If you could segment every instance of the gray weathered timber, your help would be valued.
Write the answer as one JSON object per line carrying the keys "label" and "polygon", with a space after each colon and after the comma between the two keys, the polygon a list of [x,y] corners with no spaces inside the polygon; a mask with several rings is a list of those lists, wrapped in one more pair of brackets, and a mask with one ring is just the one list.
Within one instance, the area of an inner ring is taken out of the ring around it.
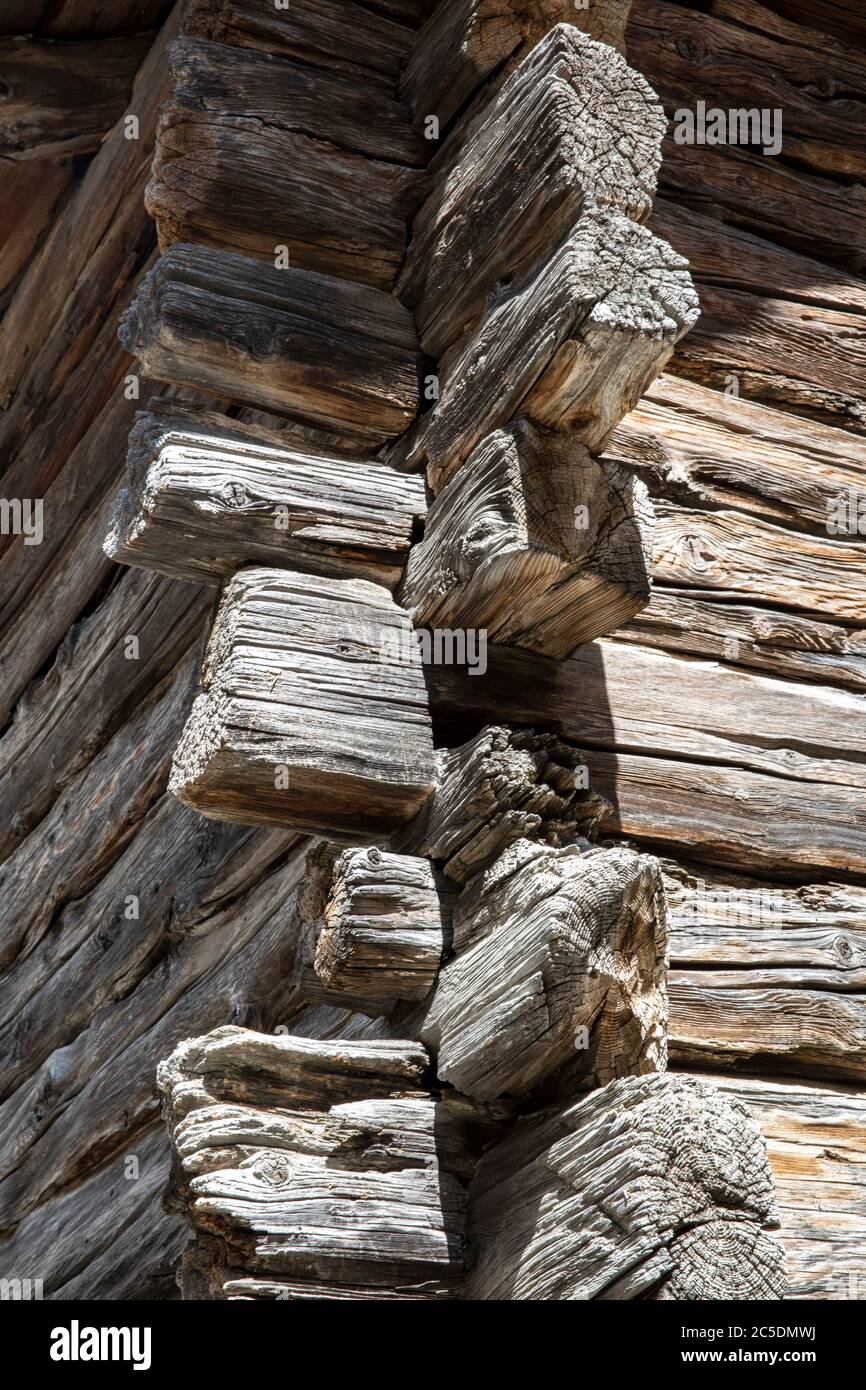
{"label": "gray weathered timber", "polygon": [[462,1295],[469,1300],[673,1300],[776,1299],[784,1296],[784,1254],[775,1232],[779,1222],[765,1144],[758,1127],[743,1106],[698,1080],[676,1076],[647,1075],[614,1081],[568,1108],[528,1122],[485,1155],[470,1189],[470,1239],[475,1261]]}
{"label": "gray weathered timber", "polygon": [[[866,152],[862,138],[862,117],[866,92],[866,64],[854,44],[842,50],[822,43],[821,60],[829,88],[817,90],[814,83],[815,47],[809,35],[792,27],[784,35],[761,32],[761,24],[750,17],[742,27],[720,18],[659,0],[643,0],[631,19],[628,44],[630,57],[637,67],[651,75],[651,81],[670,109],[678,105],[681,91],[689,90],[694,78],[695,54],[699,51],[706,80],[701,92],[709,108],[754,108],[758,93],[784,92],[784,156],[797,166],[816,172],[824,183],[834,175],[853,183],[866,177]],[[762,140],[740,136],[739,143],[748,143],[754,153],[760,155]],[[845,98],[828,101],[823,91],[832,87],[834,93],[845,92]]]}
{"label": "gray weathered timber", "polygon": [[566,239],[589,206],[612,207],[641,222],[651,207],[665,126],[665,117],[649,86],[609,45],[596,43],[571,25],[559,24],[529,53],[471,128],[456,164],[437,176],[413,223],[413,238],[398,286],[401,297],[413,305],[422,346],[432,356],[439,356],[476,318],[495,289],[535,269]]}
{"label": "gray weathered timber", "polygon": [[[45,816],[55,801],[125,720],[126,715],[164,680],[194,640],[199,639],[214,599],[208,593],[155,575],[124,573],[105,604],[69,631],[44,679],[17,704],[14,717],[0,739],[0,860],[7,859]],[[94,697],[92,683],[99,682],[100,696]]]}
{"label": "gray weathered timber", "polygon": [[698,304],[684,260],[644,228],[614,210],[586,213],[572,234],[535,275],[500,293],[474,329],[440,363],[440,399],[424,419],[408,460],[416,465],[427,460],[429,485],[438,494],[484,435],[521,412],[539,425],[571,430],[593,453],[602,447],[614,426],[634,405],[698,315]]}
{"label": "gray weathered timber", "polygon": [[866,599],[860,577],[866,564],[866,542],[837,535],[806,534],[766,523],[734,509],[710,510],[683,507],[658,499],[654,505],[655,516],[653,576],[667,584],[690,587],[697,594],[742,597],[823,619],[837,619],[863,624],[866,619]]}
{"label": "gray weathered timber", "polygon": [[787,1261],[789,1285],[787,1299],[863,1300],[866,1289],[866,1164],[862,1138],[866,1122],[866,1093],[855,1088],[768,1079],[729,1077],[716,1074],[705,1077],[720,1093],[745,1107],[764,1135],[775,1185],[780,1224],[779,1235]]}
{"label": "gray weathered timber", "polygon": [[374,10],[354,0],[292,0],[286,9],[276,9],[272,0],[191,0],[184,13],[183,30],[188,35],[214,40],[234,47],[256,49],[285,56],[319,70],[337,72],[358,82],[375,85],[388,100],[416,37],[421,7],[414,1],[379,4]]}
{"label": "gray weathered timber", "polygon": [[365,582],[312,577],[285,570],[251,568],[240,571],[225,587],[205,658],[202,685],[175,756],[169,789],[183,801],[211,817],[253,824],[285,824],[310,832],[362,839],[396,829],[417,811],[432,787],[434,771],[431,728],[420,664],[399,657],[411,644],[410,621],[385,588]]}
{"label": "gray weathered timber", "polygon": [[462,746],[437,751],[436,790],[411,823],[394,837],[394,848],[423,855],[440,863],[446,876],[461,885],[491,864],[507,846],[525,837],[552,845],[568,844],[591,831],[607,807],[589,788],[583,754],[574,744],[551,733],[490,726]]}
{"label": "gray weathered timber", "polygon": [[399,433],[412,420],[418,401],[418,356],[411,316],[392,295],[307,270],[279,269],[248,257],[181,243],[168,249],[150,272],[120,323],[120,338],[126,349],[140,357],[145,375],[177,382],[318,425],[348,432],[367,443],[380,443]]}
{"label": "gray weathered timber", "polygon": [[652,509],[644,484],[619,464],[598,462],[569,432],[549,432],[520,418],[483,439],[430,507],[423,540],[412,547],[400,598],[419,626],[485,629],[489,641],[523,647],[561,660],[578,646],[612,631],[635,615],[649,601],[652,554]]}
{"label": "gray weathered timber", "polygon": [[[194,1233],[181,1267],[182,1286],[187,1297],[436,1299],[454,1297],[463,1272],[465,1195],[461,1182],[441,1164],[440,1154],[451,1146],[442,1131],[456,1128],[447,1103],[434,1101],[425,1088],[426,1052],[409,1042],[315,1042],[289,1035],[273,1037],[230,1026],[184,1043],[159,1067],[158,1082],[165,1097],[165,1115],[177,1159],[172,1203],[186,1215]],[[451,1144],[459,1149],[459,1129]]]}
{"label": "gray weathered timber", "polygon": [[120,492],[104,549],[112,559],[201,583],[216,584],[247,564],[282,566],[303,572],[369,580],[393,589],[403,571],[414,521],[426,511],[423,481],[366,458],[348,460],[287,437],[282,448],[257,428],[203,413],[180,413],[142,414],[130,434],[125,488]]}
{"label": "gray weathered timber", "polygon": [[765,677],[713,661],[685,660],[661,651],[640,653],[632,644],[601,642],[588,645],[562,664],[491,644],[487,650],[487,670],[481,682],[455,666],[430,666],[426,676],[433,715],[476,728],[491,719],[558,730],[565,739],[580,739],[591,787],[611,804],[600,828],[639,838],[653,848],[677,846],[704,861],[777,872],[781,861],[801,875],[819,866],[847,874],[866,872],[866,819],[863,812],[862,693]]}
{"label": "gray weathered timber", "polygon": [[137,72],[149,49],[152,36],[140,34],[106,41],[57,44],[31,37],[26,42],[19,39],[0,39],[0,69],[3,73],[3,98],[0,110],[0,159],[45,159],[95,151],[107,132],[126,108]]}
{"label": "gray weathered timber", "polygon": [[471,100],[483,83],[531,49],[554,26],[565,21],[577,25],[596,39],[622,50],[631,0],[599,0],[581,11],[568,0],[474,0],[441,0],[422,28],[401,79],[401,91],[419,120],[435,114],[443,127]]}
{"label": "gray weathered timber", "polygon": [[866,486],[866,443],[839,429],[717,391],[665,373],[655,381],[633,411],[618,424],[607,444],[604,456],[636,470],[652,491],[673,503],[694,508],[739,510],[770,524],[827,535],[848,495]]}
{"label": "gray weathered timber", "polygon": [[564,1098],[623,1076],[665,1070],[667,1043],[666,955],[667,925],[661,873],[656,859],[624,848],[582,850],[577,845],[556,849],[520,840],[466,887],[454,907],[454,958],[442,968],[419,1034],[437,1058],[437,1075],[464,1094],[482,1102],[506,1096]]}
{"label": "gray weathered timber", "polygon": [[325,273],[386,289],[392,284],[406,248],[407,221],[417,202],[417,169],[426,159],[427,143],[411,130],[404,107],[378,89],[269,54],[196,40],[185,40],[171,45],[172,99],[162,110],[147,200],[163,249],[176,242],[199,242],[273,262],[280,247],[293,267]]}
{"label": "gray weathered timber", "polygon": [[344,850],[335,861],[328,900],[324,905],[314,964],[316,976],[348,1007],[374,1013],[388,1013],[398,1000],[422,1000],[433,986],[450,934],[450,898],[438,885],[434,870],[426,859],[417,856],[392,854],[373,848]]}
{"label": "gray weathered timber", "polygon": [[814,682],[862,692],[866,689],[866,630],[745,604],[719,603],[693,596],[689,591],[657,586],[653,589],[648,607],[616,634],[617,640],[660,647],[669,652],[680,652],[765,672],[773,676]]}

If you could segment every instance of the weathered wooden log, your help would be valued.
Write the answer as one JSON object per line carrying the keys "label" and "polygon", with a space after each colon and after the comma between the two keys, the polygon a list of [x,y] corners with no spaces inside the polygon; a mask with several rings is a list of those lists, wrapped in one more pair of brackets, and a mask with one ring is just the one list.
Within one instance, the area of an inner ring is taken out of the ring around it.
{"label": "weathered wooden log", "polygon": [[191,0],[184,16],[184,33],[237,47],[257,49],[284,55],[319,70],[334,71],[361,82],[388,89],[389,98],[416,37],[423,5],[421,0],[387,0],[373,9],[352,0],[292,0],[287,7],[279,9],[268,0]]}
{"label": "weathered wooden log", "polygon": [[[852,46],[843,51],[822,43],[822,63],[829,89],[846,95],[829,101],[814,85],[815,46],[808,36],[790,26],[783,36],[771,35],[749,20],[741,27],[663,0],[643,0],[633,13],[629,27],[628,49],[632,62],[647,74],[670,111],[693,102],[691,95],[683,102],[683,93],[693,93],[696,57],[701,71],[700,91],[707,117],[706,144],[713,150],[718,134],[710,126],[711,110],[784,110],[784,130],[778,122],[779,144],[771,149],[827,180],[828,174],[862,182],[866,171],[866,151],[861,137],[863,102],[866,97],[866,68],[862,55]],[[717,144],[747,143],[744,136],[726,122]],[[751,131],[750,143],[757,153],[770,142]],[[770,102],[768,91],[779,94]]]}
{"label": "weathered wooden log", "polygon": [[464,1094],[483,1101],[506,1095],[563,1098],[624,1076],[665,1070],[667,1050],[667,1002],[665,984],[667,925],[661,874],[656,859],[624,848],[582,850],[577,846],[554,849],[520,840],[468,886],[455,904],[453,940],[457,958],[443,966],[419,1033],[437,1058],[437,1075]]}
{"label": "weathered wooden log", "polygon": [[390,660],[391,641],[401,650],[411,639],[409,619],[384,588],[361,581],[315,578],[280,569],[244,569],[226,584],[203,666],[202,687],[176,753],[169,789],[183,801],[213,818],[253,824],[288,824],[312,832],[362,838],[396,829],[416,812],[432,788],[434,770],[431,729],[420,666]]}
{"label": "weathered wooden log", "polygon": [[494,861],[507,846],[524,837],[552,845],[568,844],[591,831],[605,809],[605,804],[589,787],[583,755],[575,745],[552,734],[497,726],[486,728],[463,746],[438,751],[436,790],[411,823],[394,837],[395,849],[420,854],[439,862],[448,878],[462,885]]}
{"label": "weathered wooden log", "polygon": [[785,1253],[788,1271],[787,1299],[863,1300],[866,1283],[866,1169],[862,1139],[866,1122],[866,1097],[861,1089],[814,1083],[724,1076],[717,1073],[703,1078],[723,1095],[746,1108],[764,1136],[775,1184],[780,1223],[779,1236]]}
{"label": "weathered wooden log", "polygon": [[552,433],[520,419],[484,438],[430,507],[423,540],[412,547],[400,597],[419,626],[483,629],[491,641],[522,647],[561,659],[577,647],[623,625],[649,601],[652,554],[652,509],[644,484],[619,465],[597,461],[569,432]]}
{"label": "weathered wooden log", "polygon": [[169,248],[148,275],[121,322],[119,337],[126,348],[140,357],[145,374],[236,398],[250,405],[294,416],[310,424],[346,430],[365,442],[382,442],[399,433],[412,420],[418,401],[418,356],[411,316],[392,295],[309,271],[276,268],[246,257],[183,243]]}
{"label": "weathered wooden log", "polygon": [[[851,541],[847,536],[805,534],[763,522],[734,509],[700,510],[657,500],[654,504],[655,521],[653,577],[669,584],[688,587],[698,596],[714,593],[739,596],[808,615],[862,624],[866,618],[866,596],[858,577],[866,560],[866,544]],[[844,516],[850,505],[846,494],[840,494],[840,512]]]}
{"label": "weathered wooden log", "polygon": [[866,890],[853,884],[810,884],[785,886],[703,868],[686,868],[668,861],[663,868],[671,908],[670,1053],[684,1064],[802,1074],[861,1082],[866,1074],[866,1031],[863,1026],[863,998],[866,987]]}
{"label": "weathered wooden log", "polygon": [[463,342],[456,345],[440,367],[443,378],[438,402],[426,416],[406,458],[410,464],[428,463],[428,480],[434,492],[440,492],[482,437],[520,412],[539,425],[569,430],[593,452],[602,448],[614,426],[634,405],[698,315],[697,300],[684,261],[668,245],[615,210],[586,214],[572,235],[533,277],[502,293]]}
{"label": "weathered wooden log", "polygon": [[772,676],[816,682],[862,692],[866,689],[866,631],[746,604],[719,603],[693,596],[687,592],[655,587],[648,608],[617,633],[617,639],[660,648],[674,654],[678,652],[766,672]]}
{"label": "weathered wooden log", "polygon": [[136,74],[150,47],[151,35],[139,34],[100,42],[54,43],[34,38],[0,40],[0,69],[3,73],[3,99],[0,108],[0,158],[42,159],[96,151],[107,132],[125,110]]}
{"label": "weathered wooden log", "polygon": [[374,848],[345,850],[335,861],[328,900],[324,907],[315,956],[315,974],[348,1007],[366,1012],[387,1013],[398,1000],[422,1000],[433,986],[450,934],[449,899],[440,889],[429,861],[416,856],[387,853]]}
{"label": "weathered wooden log", "polygon": [[[499,722],[555,729],[566,739],[580,739],[591,787],[611,804],[598,828],[642,839],[649,847],[680,845],[702,861],[778,872],[779,863],[861,873],[866,865],[866,820],[862,807],[864,778],[860,747],[863,697],[817,684],[765,678],[713,661],[684,660],[663,652],[638,654],[637,646],[604,641],[588,645],[562,664],[496,644],[487,647],[485,679],[481,683],[456,666],[434,665],[426,673],[433,716],[472,730],[489,722],[493,710]],[[748,737],[744,731],[743,709],[749,710]]]}
{"label": "weathered wooden log", "polygon": [[264,53],[194,39],[172,45],[173,92],[161,115],[146,205],[157,224],[162,249],[176,242],[199,242],[274,262],[279,252],[295,267],[330,274],[385,289],[391,287],[405,250],[408,218],[416,205],[417,167],[426,162],[427,144],[411,129],[402,106],[378,89]]}
{"label": "weathered wooden log", "polygon": [[425,23],[414,46],[401,81],[401,90],[418,119],[435,114],[443,127],[469,102],[484,81],[529,51],[555,25],[565,21],[579,26],[594,38],[621,50],[631,0],[601,0],[582,9],[567,0],[470,0],[441,0]]}
{"label": "weathered wooden log", "polygon": [[112,559],[193,581],[216,584],[247,564],[282,566],[303,572],[369,580],[393,589],[403,571],[415,519],[425,513],[423,481],[375,461],[334,456],[287,435],[283,448],[262,430],[203,412],[188,414],[168,411],[141,415],[130,434],[126,485],[120,493],[104,548]]}
{"label": "weathered wooden log", "polygon": [[[636,471],[653,493],[679,505],[709,510],[735,509],[772,524],[825,535],[843,503],[866,485],[866,442],[845,431],[717,391],[666,373],[653,384],[634,410],[617,425],[606,446],[605,457]],[[855,505],[853,519],[856,540],[858,516]]]}
{"label": "weathered wooden log", "polygon": [[782,1298],[786,1285],[783,1251],[775,1233],[779,1220],[764,1140],[744,1107],[701,1082],[686,1077],[650,1075],[616,1080],[570,1107],[528,1124],[485,1154],[470,1190],[470,1237],[475,1259],[462,1296],[471,1300],[754,1300]]}
{"label": "weathered wooden log", "polygon": [[609,45],[596,43],[571,25],[559,24],[528,54],[471,129],[455,165],[439,174],[413,223],[413,238],[398,286],[402,298],[413,305],[422,345],[431,356],[439,356],[476,318],[495,289],[536,269],[569,235],[588,206],[613,207],[642,222],[651,208],[665,125],[664,113],[646,82]]}
{"label": "weathered wooden log", "polygon": [[465,1194],[460,1181],[443,1164],[460,1168],[460,1136],[447,1104],[435,1102],[423,1089],[428,1056],[414,1043],[314,1042],[291,1036],[272,1037],[229,1026],[184,1043],[159,1067],[158,1084],[165,1097],[165,1114],[177,1160],[172,1200],[192,1225],[194,1238],[184,1257],[181,1276],[186,1297],[438,1299],[455,1297],[463,1269]]}

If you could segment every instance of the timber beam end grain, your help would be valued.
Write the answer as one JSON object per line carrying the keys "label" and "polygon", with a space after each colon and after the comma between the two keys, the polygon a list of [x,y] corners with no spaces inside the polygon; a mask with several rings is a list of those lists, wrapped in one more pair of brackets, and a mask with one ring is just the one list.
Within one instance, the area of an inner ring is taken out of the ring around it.
{"label": "timber beam end grain", "polygon": [[175,755],[169,790],[185,802],[213,818],[252,824],[285,824],[314,833],[358,840],[390,832],[411,818],[431,791],[434,779],[432,738],[423,677],[418,663],[393,657],[410,648],[411,622],[384,588],[358,580],[323,579],[276,569],[251,568],[240,571],[225,587],[205,658],[201,688]]}

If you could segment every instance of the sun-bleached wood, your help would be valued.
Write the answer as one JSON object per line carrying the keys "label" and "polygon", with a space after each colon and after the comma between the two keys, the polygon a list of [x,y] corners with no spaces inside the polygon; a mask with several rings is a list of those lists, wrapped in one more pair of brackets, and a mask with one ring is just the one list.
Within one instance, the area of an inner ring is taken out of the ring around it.
{"label": "sun-bleached wood", "polygon": [[674,375],[663,374],[615,429],[606,446],[605,456],[635,470],[656,494],[684,507],[711,509],[735,509],[766,522],[828,536],[827,526],[843,501],[866,485],[866,442],[846,431],[722,393]]}
{"label": "sun-bleached wood", "polygon": [[201,688],[175,756],[169,789],[187,804],[216,819],[293,826],[310,832],[362,838],[396,829],[416,812],[432,788],[434,772],[431,729],[422,674],[418,664],[393,662],[383,653],[393,638],[401,648],[409,639],[410,621],[385,588],[359,580],[322,579],[285,570],[254,568],[241,570],[224,589],[204,663]]}
{"label": "sun-bleached wood", "polygon": [[746,1108],[764,1136],[775,1184],[780,1223],[779,1237],[785,1252],[788,1271],[787,1299],[862,1300],[866,1291],[866,1158],[862,1138],[866,1124],[866,1093],[853,1087],[762,1078],[730,1077],[717,1073],[701,1078]]}
{"label": "sun-bleached wood", "polygon": [[417,168],[426,161],[427,145],[411,128],[402,105],[375,88],[266,53],[189,39],[171,45],[172,97],[162,110],[146,206],[156,221],[162,249],[176,242],[199,242],[272,261],[281,246],[294,267],[325,273],[386,289],[392,284],[406,248],[407,220],[416,203]]}
{"label": "sun-bleached wood", "polygon": [[246,564],[271,565],[342,578],[357,577],[393,588],[403,573],[414,522],[427,510],[422,480],[366,458],[351,459],[321,450],[303,439],[283,438],[210,413],[144,412],[130,433],[125,487],[120,491],[104,549],[112,559],[201,583],[217,584]]}
{"label": "sun-bleached wood", "polygon": [[271,1036],[226,1026],[181,1044],[159,1068],[158,1084],[165,1097],[165,1115],[176,1158],[171,1199],[192,1227],[193,1235],[179,1275],[186,1298],[379,1299],[454,1298],[463,1271],[465,1195],[461,1182],[442,1163],[463,1167],[459,1126],[447,1103],[436,1102],[425,1089],[426,1053],[417,1043],[315,1042],[289,1035]]}
{"label": "sun-bleached wood", "polygon": [[485,1155],[470,1189],[470,1235],[476,1258],[462,1295],[469,1300],[754,1300],[782,1298],[786,1286],[783,1250],[775,1233],[779,1220],[765,1144],[757,1124],[737,1101],[694,1079],[677,1076],[648,1075],[617,1080],[565,1109],[527,1123]]}
{"label": "sun-bleached wood", "polygon": [[582,753],[572,742],[538,730],[490,726],[461,746],[437,751],[436,790],[412,821],[394,837],[394,849],[419,854],[438,862],[448,878],[462,885],[493,862],[507,846],[524,837],[556,846],[590,833],[607,806],[589,787]]}
{"label": "sun-bleached wood", "polygon": [[519,413],[546,427],[569,430],[594,453],[601,448],[619,419],[631,409],[698,315],[697,299],[683,258],[644,228],[614,210],[587,213],[568,239],[536,273],[498,296],[477,325],[440,365],[440,398],[424,419],[406,455],[409,464],[427,462],[429,486],[438,494],[485,435]]}
{"label": "sun-bleached wood", "polygon": [[334,863],[328,899],[323,908],[320,933],[316,945],[314,970],[331,995],[338,995],[346,1007],[374,1013],[388,1013],[398,1000],[423,1000],[434,983],[450,933],[450,902],[428,861],[422,857],[390,853],[375,848],[343,850]]}
{"label": "sun-bleached wood", "polygon": [[566,239],[587,207],[613,207],[642,222],[651,208],[665,125],[664,113],[647,83],[608,45],[595,42],[570,24],[559,24],[530,52],[472,126],[455,165],[439,174],[414,220],[412,240],[397,290],[413,306],[422,346],[429,355],[438,356],[476,319],[493,291],[535,268]]}
{"label": "sun-bleached wood", "polygon": [[375,289],[310,271],[276,267],[244,256],[187,243],[169,247],[150,271],[121,321],[119,336],[126,349],[140,358],[144,374],[242,400],[245,404],[292,416],[310,424],[344,431],[371,445],[399,434],[412,419],[418,402],[418,356],[411,316],[394,297]]}
{"label": "sun-bleached wood", "polygon": [[471,1098],[485,1102],[506,1095],[564,1098],[623,1076],[665,1070],[667,1042],[666,954],[667,924],[661,873],[656,859],[625,848],[583,850],[577,845],[556,849],[520,840],[466,887],[454,907],[454,945],[456,957],[441,970],[419,1034],[437,1058],[437,1075]]}
{"label": "sun-bleached wood", "polygon": [[550,432],[521,418],[484,438],[429,508],[423,540],[412,547],[400,596],[418,626],[483,629],[489,641],[521,647],[560,659],[579,646],[616,629],[640,611],[649,600],[652,553],[652,509],[645,485],[619,464],[599,462],[568,432]]}
{"label": "sun-bleached wood", "polygon": [[567,0],[440,0],[421,30],[401,79],[401,91],[418,119],[435,114],[443,127],[470,101],[484,82],[514,63],[542,39],[552,27],[562,22],[576,24],[596,39],[622,50],[631,0],[595,0],[582,10]]}

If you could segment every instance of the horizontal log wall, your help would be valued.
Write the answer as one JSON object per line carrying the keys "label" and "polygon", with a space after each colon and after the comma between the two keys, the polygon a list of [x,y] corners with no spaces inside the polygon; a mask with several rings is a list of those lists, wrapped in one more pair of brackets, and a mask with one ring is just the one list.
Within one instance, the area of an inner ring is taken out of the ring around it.
{"label": "horizontal log wall", "polygon": [[[610,465],[633,467],[656,500],[655,596],[630,626],[563,666],[488,653],[488,675],[460,682],[452,667],[433,670],[437,721],[454,746],[494,719],[547,726],[577,743],[610,807],[603,832],[663,852],[673,910],[670,1033],[674,1067],[700,1071],[751,1107],[767,1135],[795,1296],[850,1297],[850,1275],[863,1277],[863,1042],[866,849],[862,809],[866,627],[862,612],[865,534],[856,528],[856,496],[864,473],[863,286],[862,62],[853,51],[861,20],[836,5],[717,0],[702,8],[635,0],[625,48],[670,112],[695,101],[683,56],[703,34],[702,96],[721,105],[766,105],[780,72],[797,95],[780,154],[666,142],[651,230],[689,259],[704,313],[658,380],[604,446]],[[214,590],[115,568],[102,549],[136,411],[149,401],[125,394],[135,361],[117,343],[116,326],[156,253],[156,233],[144,207],[160,105],[168,93],[167,43],[181,34],[181,16],[157,3],[94,8],[34,0],[19,31],[66,43],[119,42],[150,29],[150,47],[123,101],[80,157],[49,146],[2,168],[0,183],[25,216],[0,223],[0,437],[4,497],[44,497],[43,544],[0,535],[2,887],[3,1144],[0,1148],[0,1272],[43,1276],[47,1297],[171,1298],[183,1231],[159,1205],[169,1165],[153,1070],[184,1039],[230,1023],[269,1031],[296,1021],[292,919],[303,861],[291,832],[209,822],[165,796],[171,754],[185,721]],[[285,16],[248,0],[192,4],[183,39],[230,44],[391,92],[424,18],[412,0],[377,11],[346,5],[294,1]],[[849,97],[831,123],[812,89],[816,48]],[[484,74],[469,66],[441,99],[456,112],[472,99]],[[854,492],[855,531],[827,531],[828,506]],[[223,410],[223,398],[167,390],[172,406]],[[138,116],[139,140],[124,138],[123,112]],[[493,58],[506,66],[520,46],[514,35]],[[730,85],[734,65],[752,85]]]}

